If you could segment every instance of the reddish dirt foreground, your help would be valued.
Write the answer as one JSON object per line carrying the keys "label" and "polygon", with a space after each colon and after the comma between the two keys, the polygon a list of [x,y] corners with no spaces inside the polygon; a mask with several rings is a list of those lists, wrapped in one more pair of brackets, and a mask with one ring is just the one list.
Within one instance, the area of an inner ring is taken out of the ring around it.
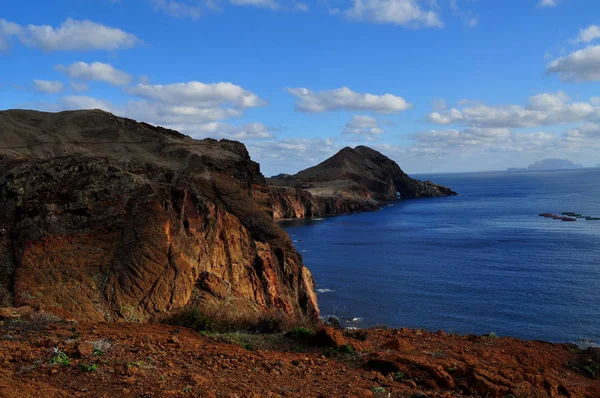
{"label": "reddish dirt foreground", "polygon": [[[202,335],[188,329],[164,325],[140,324],[32,324],[25,321],[10,321],[0,325],[0,397],[160,397],[179,396],[202,397],[421,397],[429,396],[552,397],[600,397],[600,381],[583,374],[580,366],[596,363],[598,352],[581,350],[572,345],[480,336],[462,336],[411,330],[392,330],[380,329],[348,333],[329,329],[311,342],[337,347],[318,347],[281,335]],[[67,359],[61,364],[58,356],[54,352],[56,347]]]}

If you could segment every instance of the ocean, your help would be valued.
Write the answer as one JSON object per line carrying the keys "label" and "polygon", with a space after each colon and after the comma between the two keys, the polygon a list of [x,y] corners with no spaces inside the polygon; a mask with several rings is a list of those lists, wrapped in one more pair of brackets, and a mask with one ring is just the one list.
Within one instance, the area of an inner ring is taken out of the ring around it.
{"label": "ocean", "polygon": [[539,213],[573,212],[600,217],[600,168],[568,171],[538,172],[495,172],[417,175],[412,176],[448,186],[460,194],[455,197],[394,201],[380,211],[310,220],[285,221],[280,224],[290,235],[305,264],[313,272],[322,316],[335,315],[347,326],[365,327],[379,325],[479,334],[494,332],[498,335],[558,342],[573,342],[583,344],[600,344],[600,221],[567,222],[540,217]]}

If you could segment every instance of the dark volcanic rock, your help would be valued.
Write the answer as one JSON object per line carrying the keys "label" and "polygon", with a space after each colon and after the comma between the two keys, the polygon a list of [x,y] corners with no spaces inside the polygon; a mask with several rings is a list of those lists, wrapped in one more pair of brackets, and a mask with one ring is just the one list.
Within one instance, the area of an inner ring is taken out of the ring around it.
{"label": "dark volcanic rock", "polygon": [[283,175],[267,179],[268,184],[271,185],[269,206],[274,210],[274,218],[294,218],[313,217],[379,209],[383,201],[396,199],[398,193],[403,199],[457,195],[451,189],[428,181],[424,182],[410,178],[395,162],[382,154],[365,146],[359,146],[353,149],[346,147],[332,157],[317,165],[293,175]]}
{"label": "dark volcanic rock", "polygon": [[173,131],[118,117],[99,110],[53,113],[10,111],[0,112],[0,246],[0,306],[28,305],[79,319],[142,321],[155,314],[190,306],[207,307],[225,304],[239,314],[257,315],[276,309],[293,318],[318,317],[318,311],[311,273],[302,264],[288,237],[273,221],[271,216],[253,200],[253,191],[264,186],[264,178],[242,144],[233,141],[195,140]]}

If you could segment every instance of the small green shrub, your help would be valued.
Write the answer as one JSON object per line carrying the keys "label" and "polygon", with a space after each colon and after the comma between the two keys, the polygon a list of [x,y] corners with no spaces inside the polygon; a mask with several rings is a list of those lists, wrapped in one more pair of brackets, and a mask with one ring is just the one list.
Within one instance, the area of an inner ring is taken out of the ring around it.
{"label": "small green shrub", "polygon": [[489,338],[498,338],[498,336],[495,332],[491,332],[485,335],[485,336]]}
{"label": "small green shrub", "polygon": [[80,362],[79,367],[82,372],[90,373],[96,371],[98,367],[97,364],[89,364],[81,363]]}
{"label": "small green shrub", "polygon": [[61,351],[56,347],[55,347],[51,356],[50,360],[50,364],[55,365],[69,366],[70,364],[70,359],[67,355],[67,354]]}
{"label": "small green shrub", "polygon": [[356,352],[355,348],[350,344],[346,344],[335,348],[331,347],[327,348],[324,352],[323,354],[327,357],[333,357],[340,354],[352,354]]}
{"label": "small green shrub", "polygon": [[347,345],[343,345],[337,348],[337,351],[340,353],[346,353],[348,354],[353,353],[355,352],[355,348],[350,344],[345,344]]}
{"label": "small green shrub", "polygon": [[316,334],[314,330],[304,327],[297,327],[288,333],[288,336],[295,339],[306,341],[310,340]]}
{"label": "small green shrub", "polygon": [[394,380],[399,381],[403,380],[406,376],[404,372],[400,371],[399,371],[394,374]]}
{"label": "small green shrub", "polygon": [[255,351],[256,349],[253,344],[249,343],[245,343],[241,345],[243,348],[249,351]]}
{"label": "small green shrub", "polygon": [[104,351],[100,348],[93,348],[93,351],[92,356],[102,356],[104,355]]}
{"label": "small green shrub", "polygon": [[374,393],[382,393],[386,392],[386,389],[383,387],[379,386],[375,386],[371,388],[371,391]]}

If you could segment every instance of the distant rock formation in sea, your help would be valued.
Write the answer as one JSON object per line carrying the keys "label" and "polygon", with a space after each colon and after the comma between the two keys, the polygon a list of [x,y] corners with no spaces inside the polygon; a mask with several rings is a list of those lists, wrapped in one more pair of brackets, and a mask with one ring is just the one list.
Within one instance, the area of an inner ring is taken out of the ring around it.
{"label": "distant rock formation in sea", "polygon": [[556,170],[572,169],[576,169],[583,168],[583,165],[575,163],[565,159],[545,159],[536,162],[528,166],[527,170],[533,171]]}
{"label": "distant rock formation in sea", "polygon": [[398,196],[405,199],[457,195],[452,189],[426,181],[421,181],[413,179],[403,172],[397,163],[375,150],[365,146],[359,146],[355,148],[346,147],[330,158],[317,165],[301,171],[294,175],[283,175],[270,178],[266,180],[270,187],[269,196],[274,218],[297,218],[314,217],[380,209],[384,201],[396,199]]}
{"label": "distant rock formation in sea", "polygon": [[545,159],[543,160],[537,161],[526,168],[522,168],[514,167],[508,168],[507,171],[541,171],[562,170],[579,169],[584,167],[583,165],[576,163],[570,161],[565,159]]}

